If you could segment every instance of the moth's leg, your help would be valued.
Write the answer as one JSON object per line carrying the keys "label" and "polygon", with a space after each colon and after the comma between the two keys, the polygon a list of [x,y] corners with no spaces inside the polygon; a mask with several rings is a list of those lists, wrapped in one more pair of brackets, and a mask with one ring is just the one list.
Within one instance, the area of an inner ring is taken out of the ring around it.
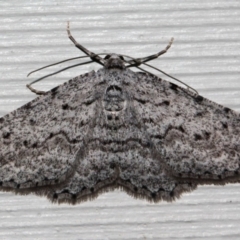
{"label": "moth's leg", "polygon": [[84,47],[75,40],[71,34],[70,29],[69,23],[68,21],[67,27],[67,31],[69,39],[73,42],[76,47],[82,51],[87,55],[95,62],[100,63],[98,64],[104,65],[104,59],[103,59],[98,55],[97,55],[94,53],[90,51]]}
{"label": "moth's leg", "polygon": [[136,66],[140,66],[141,64],[152,60],[157,58],[162,55],[166,53],[171,46],[173,42],[174,38],[171,38],[171,39],[169,43],[164,50],[161,51],[156,54],[152,55],[142,58],[138,58],[131,61],[130,60],[130,65],[127,66],[129,67]]}

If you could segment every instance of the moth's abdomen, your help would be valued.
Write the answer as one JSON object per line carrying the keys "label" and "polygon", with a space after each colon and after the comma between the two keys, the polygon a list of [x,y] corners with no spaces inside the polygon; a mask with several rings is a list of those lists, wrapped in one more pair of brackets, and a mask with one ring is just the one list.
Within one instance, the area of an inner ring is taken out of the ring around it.
{"label": "moth's abdomen", "polygon": [[123,91],[121,87],[116,85],[109,85],[111,86],[107,87],[105,95],[103,99],[103,108],[105,121],[105,125],[111,128],[113,127],[118,128],[123,124],[124,120],[124,114],[127,103],[126,97],[124,95]]}

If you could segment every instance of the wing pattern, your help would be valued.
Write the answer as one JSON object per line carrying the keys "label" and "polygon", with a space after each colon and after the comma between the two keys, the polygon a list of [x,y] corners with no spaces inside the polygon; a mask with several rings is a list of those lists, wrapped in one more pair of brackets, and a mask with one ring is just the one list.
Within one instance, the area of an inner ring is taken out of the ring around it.
{"label": "wing pattern", "polygon": [[96,197],[99,193],[109,191],[115,188],[121,188],[134,197],[143,198],[156,202],[160,200],[171,201],[179,197],[181,193],[191,191],[196,188],[198,184],[221,184],[239,181],[240,139],[240,114],[221,106],[176,85],[146,73],[136,73],[128,69],[114,68],[103,68],[98,71],[79,76],[37,98],[29,103],[0,119],[0,178],[1,190],[12,191],[19,193],[27,193],[34,192],[41,195],[45,195],[53,201],[74,203]]}
{"label": "wing pattern", "polygon": [[[240,168],[239,170],[240,152],[240,114],[228,108],[224,107],[193,93],[174,84],[143,73],[139,73],[139,82],[137,89],[134,93],[134,103],[136,108],[143,121],[147,127],[147,131],[158,150],[163,154],[162,161],[164,161],[166,167],[173,176],[185,179],[189,179],[204,183],[215,181],[230,182],[239,180]],[[142,103],[144,98],[144,105]]]}

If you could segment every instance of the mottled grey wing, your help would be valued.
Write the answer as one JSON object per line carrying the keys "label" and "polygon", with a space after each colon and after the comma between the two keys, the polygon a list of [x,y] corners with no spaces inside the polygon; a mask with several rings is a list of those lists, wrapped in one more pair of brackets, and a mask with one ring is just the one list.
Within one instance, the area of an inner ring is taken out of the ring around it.
{"label": "mottled grey wing", "polygon": [[165,200],[170,201],[180,196],[181,193],[195,189],[198,183],[224,183],[238,180],[239,172],[239,127],[240,119],[239,114],[192,93],[175,85],[148,74],[119,69],[102,70],[78,77],[60,86],[0,119],[0,181],[2,190],[14,190],[21,193],[35,192],[46,195],[53,201],[74,203],[95,197],[100,193],[119,187],[131,195],[153,201]]}
{"label": "mottled grey wing", "polygon": [[[134,197],[141,198],[156,202],[162,200],[171,201],[179,197],[182,192],[190,191],[196,188],[196,184],[189,182],[180,183],[167,173],[164,166],[161,162],[162,155],[156,151],[147,131],[147,122],[145,123],[139,114],[141,111],[134,103],[135,99],[133,97],[136,93],[134,87],[139,80],[136,74],[130,70],[114,69],[102,69],[97,72],[98,78],[102,87],[98,92],[99,98],[96,102],[96,109],[94,119],[89,130],[84,139],[83,146],[80,147],[76,157],[78,160],[71,178],[60,186],[52,185],[48,196],[52,201],[74,203],[94,198],[100,193],[112,190],[116,188],[121,188]],[[142,99],[140,107],[147,108],[150,106],[145,106]],[[144,110],[151,111],[151,107]]]}
{"label": "mottled grey wing", "polygon": [[145,124],[147,133],[148,133],[157,151],[162,156],[159,160],[165,167],[168,173],[179,180],[184,180],[192,181],[196,183],[214,183],[219,184],[228,182],[239,181],[240,173],[240,115],[229,108],[224,107],[193,93],[174,84],[145,73],[137,73],[138,79],[132,90],[134,105],[138,112],[139,116]]}
{"label": "mottled grey wing", "polygon": [[48,194],[47,188],[41,193],[41,188],[53,185],[60,185],[68,180],[75,170],[75,167],[78,163],[77,153],[83,144],[84,139],[94,119],[97,100],[95,102],[96,83],[99,83],[95,71],[87,74],[77,77],[55,88],[25,105],[1,118],[0,119],[0,182],[2,190],[13,190],[21,192],[26,188],[26,193],[39,190],[41,194]]}

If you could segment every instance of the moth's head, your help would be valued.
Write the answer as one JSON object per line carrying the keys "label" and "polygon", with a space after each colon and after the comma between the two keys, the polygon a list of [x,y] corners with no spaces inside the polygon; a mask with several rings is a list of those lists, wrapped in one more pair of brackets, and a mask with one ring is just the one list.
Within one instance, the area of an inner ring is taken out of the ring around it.
{"label": "moth's head", "polygon": [[115,68],[124,69],[125,67],[124,60],[123,56],[115,54],[109,54],[105,56],[104,61],[104,66],[109,69],[111,68]]}

